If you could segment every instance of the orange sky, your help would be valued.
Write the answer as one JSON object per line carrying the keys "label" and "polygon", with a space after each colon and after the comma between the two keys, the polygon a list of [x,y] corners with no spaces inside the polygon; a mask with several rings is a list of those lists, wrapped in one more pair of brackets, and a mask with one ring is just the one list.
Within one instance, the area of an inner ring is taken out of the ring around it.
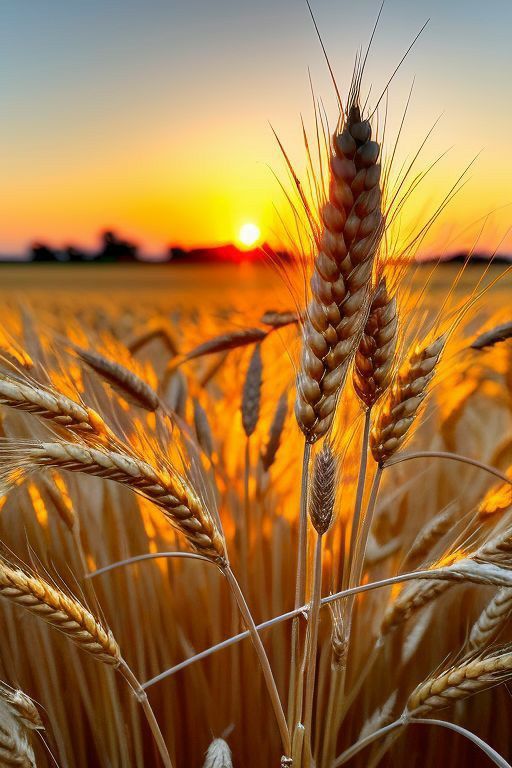
{"label": "orange sky", "polygon": [[[0,252],[21,253],[34,238],[58,245],[94,246],[99,231],[107,226],[139,242],[146,253],[161,254],[169,244],[202,245],[234,240],[245,221],[259,225],[263,237],[276,244],[283,233],[275,207],[286,216],[287,208],[270,169],[286,174],[268,123],[272,122],[300,171],[304,160],[300,122],[301,113],[311,127],[312,111],[307,70],[310,66],[317,94],[323,100],[332,125],[336,118],[336,102],[315,35],[303,3],[286,0],[190,2],[128,0],[106,4],[98,0],[76,5],[57,0],[45,7],[8,0],[2,6],[0,57],[3,98],[0,156],[2,170]],[[466,184],[423,246],[427,252],[468,247],[475,243],[483,217],[494,210],[479,240],[481,248],[494,250],[512,222],[512,105],[508,97],[512,55],[509,39],[512,11],[509,0],[488,0],[484,10],[477,0],[417,0],[388,0],[367,69],[366,86],[376,95],[425,19],[431,17],[430,24],[393,83],[389,96],[387,137],[390,145],[401,117],[411,82],[415,78],[412,103],[397,157],[397,166],[415,151],[438,115],[443,115],[417,167],[420,171],[446,149],[450,152],[410,201],[402,229],[432,212],[468,163],[480,152]],[[348,85],[356,48],[367,41],[379,2],[364,0],[358,6],[319,0],[313,6],[343,92]],[[512,251],[510,235],[501,248]]]}

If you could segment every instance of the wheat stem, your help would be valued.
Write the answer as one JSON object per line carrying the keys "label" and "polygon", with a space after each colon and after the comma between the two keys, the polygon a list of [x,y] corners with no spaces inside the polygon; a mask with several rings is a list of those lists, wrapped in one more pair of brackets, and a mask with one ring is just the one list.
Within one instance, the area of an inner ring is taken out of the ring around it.
{"label": "wheat stem", "polygon": [[481,749],[493,763],[501,768],[511,768],[510,764],[488,744],[474,733],[463,727],[455,723],[443,720],[423,718],[412,718],[409,722],[413,724],[435,725],[449,729],[465,737]]}
{"label": "wheat stem", "polygon": [[244,473],[243,510],[242,515],[240,537],[241,561],[244,565],[242,573],[242,582],[243,588],[246,594],[248,593],[248,578],[250,533],[249,526],[250,517],[249,500],[249,488],[251,464],[250,449],[250,435],[247,435],[245,440]]}
{"label": "wheat stem", "polygon": [[512,479],[496,468],[479,461],[456,453],[440,451],[420,451],[403,454],[400,454],[387,460],[382,466],[387,467],[409,460],[419,458],[442,458],[461,462],[481,469],[499,478],[508,484],[512,485]]}
{"label": "wheat stem", "polygon": [[354,556],[353,570],[350,577],[349,586],[357,586],[361,580],[365,556],[368,537],[370,531],[374,513],[379,489],[383,471],[383,467],[377,467],[372,486],[366,512],[361,523],[361,529],[357,538],[356,549]]}
{"label": "wheat stem", "polygon": [[311,453],[311,444],[305,441],[303,455],[299,524],[297,564],[294,610],[297,611],[292,625],[290,670],[288,704],[288,726],[290,730],[293,728],[296,708],[297,669],[299,648],[299,633],[300,625],[299,618],[300,614],[299,607],[305,603],[305,582],[307,559],[307,517],[309,468]]}
{"label": "wheat stem", "polygon": [[332,768],[337,768],[345,763],[362,750],[371,744],[399,727],[404,727],[406,723],[405,723],[403,718],[400,718],[395,721],[381,728],[355,743],[336,758],[332,764]]}
{"label": "wheat stem", "polygon": [[315,687],[316,669],[316,654],[317,650],[319,615],[321,604],[322,558],[322,545],[323,535],[317,533],[314,559],[313,574],[313,584],[308,625],[308,634],[306,664],[306,687],[303,722],[304,726],[304,762],[305,768],[310,768],[312,761],[312,745],[311,741],[312,727],[313,701]]}
{"label": "wheat stem", "polygon": [[85,574],[85,579],[90,579],[109,572],[118,568],[146,560],[155,559],[163,557],[168,558],[181,558],[199,560],[214,565],[218,565],[209,558],[203,556],[196,553],[194,553],[172,551],[168,552],[146,553],[111,563],[94,571]]}
{"label": "wheat stem", "polygon": [[343,765],[367,746],[384,736],[400,727],[404,727],[410,724],[418,724],[435,725],[447,728],[465,737],[477,746],[500,768],[511,768],[510,764],[488,744],[475,734],[459,725],[448,721],[434,719],[420,718],[405,718],[403,716],[392,723],[378,730],[357,742],[339,756],[332,764],[332,768],[338,768]]}
{"label": "wheat stem", "polygon": [[174,768],[159,726],[146,694],[140,683],[124,659],[121,659],[119,670],[126,680],[133,691],[138,702],[140,703],[152,733],[164,766],[167,768]]}
{"label": "wheat stem", "polygon": [[371,408],[368,408],[365,413],[361,452],[357,486],[352,525],[348,564],[349,569],[351,567],[355,551],[362,505],[364,492],[367,466],[368,450],[369,438],[371,422]]}
{"label": "wheat stem", "polygon": [[[449,578],[449,569],[440,568],[412,572],[369,583],[345,590],[323,597],[320,602],[322,606],[341,599],[378,588],[384,587],[416,579],[428,579],[426,580]],[[245,630],[218,643],[186,659],[174,666],[160,673],[156,676],[142,684],[142,688],[146,689],[170,676],[175,674],[192,664],[245,639],[250,637],[250,630]],[[255,629],[259,632],[300,615],[308,612],[310,606],[306,603],[297,608],[271,618],[257,625]]]}
{"label": "wheat stem", "polygon": [[255,650],[259,660],[280,732],[284,754],[288,759],[291,754],[291,748],[289,731],[277,688],[273,674],[263,644],[259,635],[251,613],[238,583],[230,567],[226,566],[223,571],[240,611],[242,618],[248,629]]}

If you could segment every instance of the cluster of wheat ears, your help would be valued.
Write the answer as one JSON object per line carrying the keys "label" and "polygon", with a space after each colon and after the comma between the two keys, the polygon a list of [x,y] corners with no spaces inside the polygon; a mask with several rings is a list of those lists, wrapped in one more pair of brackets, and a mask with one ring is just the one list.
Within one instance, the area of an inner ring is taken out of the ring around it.
{"label": "cluster of wheat ears", "polygon": [[[308,277],[307,298],[293,311],[280,310],[266,312],[254,325],[234,328],[235,312],[226,310],[228,329],[204,341],[209,321],[196,309],[178,317],[159,307],[96,312],[88,328],[92,308],[59,307],[60,319],[12,306],[2,326],[0,392],[3,437],[0,446],[3,554],[0,563],[2,638],[0,645],[0,761],[2,765],[125,766],[193,766],[224,768],[234,765],[334,768],[343,765],[463,765],[467,759],[508,766],[500,751],[509,751],[507,701],[491,688],[512,678],[512,646],[498,642],[512,613],[512,551],[511,322],[480,307],[497,288],[487,269],[468,291],[464,268],[455,279],[457,290],[414,289],[405,259],[390,258],[387,235],[407,172],[390,196],[381,162],[382,148],[359,100],[359,71],[328,148],[324,179],[310,199],[297,187],[311,233],[312,259],[300,261]],[[299,337],[295,384],[291,364]],[[414,432],[414,449],[404,449]]]}

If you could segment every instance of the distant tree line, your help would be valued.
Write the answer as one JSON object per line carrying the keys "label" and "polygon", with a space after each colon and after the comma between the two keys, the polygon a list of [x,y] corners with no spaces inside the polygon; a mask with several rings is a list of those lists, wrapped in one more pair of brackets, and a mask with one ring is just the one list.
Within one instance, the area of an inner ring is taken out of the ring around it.
{"label": "distant tree line", "polygon": [[101,234],[99,250],[95,252],[87,252],[72,246],[68,246],[62,249],[53,248],[45,243],[37,242],[32,245],[30,251],[30,257],[33,262],[103,262],[107,263],[128,262],[138,262],[138,246],[130,241],[119,238],[113,231],[106,231]]}

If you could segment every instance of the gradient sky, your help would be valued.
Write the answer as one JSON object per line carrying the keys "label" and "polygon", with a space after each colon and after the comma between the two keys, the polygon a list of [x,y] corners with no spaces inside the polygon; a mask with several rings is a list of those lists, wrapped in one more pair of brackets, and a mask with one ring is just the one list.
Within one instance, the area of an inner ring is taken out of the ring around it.
{"label": "gradient sky", "polygon": [[[275,241],[282,231],[274,207],[286,208],[270,169],[285,174],[268,122],[272,122],[300,171],[303,162],[300,114],[310,126],[312,111],[308,79],[309,66],[317,95],[323,99],[332,124],[336,118],[336,100],[304,0],[90,0],[83,2],[64,0],[0,0],[0,222],[0,252],[21,253],[32,239],[92,246],[101,228],[110,227],[140,242],[148,253],[161,253],[170,242],[197,245],[233,240],[244,221],[256,222],[265,238]],[[462,192],[449,207],[423,247],[445,251],[474,244],[482,218],[494,210],[478,243],[493,250],[512,223],[512,2],[502,0],[387,0],[367,69],[366,82],[377,95],[408,45],[428,16],[431,21],[389,90],[388,137],[396,132],[411,83],[415,79],[412,102],[398,154],[401,160],[415,150],[437,117],[442,117],[422,157],[420,170],[446,149],[450,151],[408,205],[411,221],[425,215],[442,199],[465,166],[480,152]],[[313,7],[342,92],[348,87],[356,49],[367,42],[380,0],[314,0]],[[512,250],[510,235],[502,247]]]}

